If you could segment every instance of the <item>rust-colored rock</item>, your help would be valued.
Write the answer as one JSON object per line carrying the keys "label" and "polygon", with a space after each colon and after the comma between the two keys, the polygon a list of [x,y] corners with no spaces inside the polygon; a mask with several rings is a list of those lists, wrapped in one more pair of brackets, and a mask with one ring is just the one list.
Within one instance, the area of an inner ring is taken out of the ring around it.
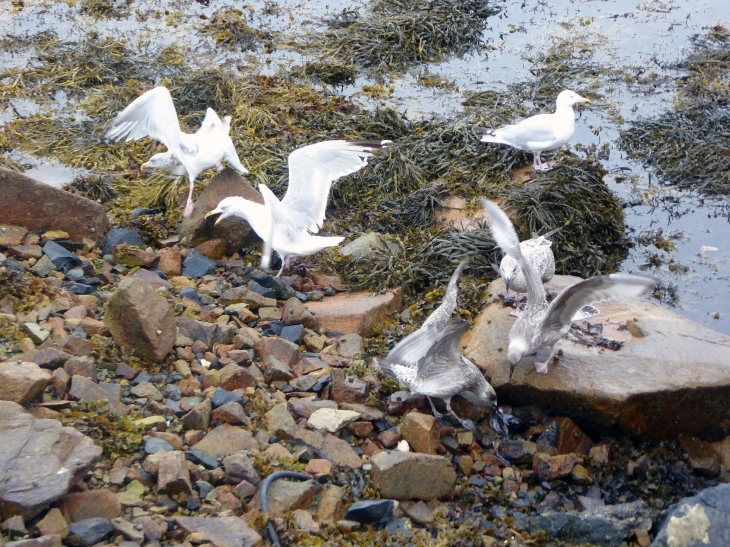
{"label": "rust-colored rock", "polygon": [[172,496],[183,493],[184,494],[190,495],[192,491],[187,463],[184,452],[180,451],[173,451],[162,454],[158,462],[158,490]]}
{"label": "rust-colored rock", "polygon": [[103,489],[97,490],[90,490],[67,495],[58,502],[57,506],[62,512],[66,522],[71,523],[77,522],[90,518],[100,518],[113,519],[120,516],[122,508],[115,494],[109,490]]}
{"label": "rust-colored rock", "polygon": [[688,456],[690,465],[694,471],[703,475],[710,477],[716,477],[720,474],[722,461],[721,456],[710,443],[701,440],[691,436],[683,435],[681,439],[681,446]]}
{"label": "rust-colored rock", "polygon": [[541,480],[551,480],[568,477],[577,463],[582,463],[583,459],[574,454],[568,454],[552,456],[545,453],[536,453],[533,459],[533,469]]}
{"label": "rust-colored rock", "polygon": [[38,398],[51,381],[51,374],[34,363],[13,361],[0,363],[0,400],[13,402],[26,406]]}
{"label": "rust-colored rock", "polygon": [[169,278],[181,275],[182,269],[182,258],[179,247],[176,245],[171,247],[158,250],[155,252],[160,258],[158,266],[165,274]]}
{"label": "rust-colored rock", "polygon": [[179,236],[187,238],[187,246],[195,246],[210,239],[221,239],[225,241],[228,253],[236,252],[247,243],[257,239],[246,221],[238,217],[228,217],[215,226],[215,217],[205,218],[206,213],[214,209],[223,198],[231,196],[240,196],[257,203],[263,203],[263,198],[247,181],[231,168],[226,168],[218,174],[211,180],[195,202],[195,209],[190,218],[183,219]]}
{"label": "rust-colored rock", "polygon": [[569,418],[563,417],[556,420],[558,427],[558,437],[556,447],[558,454],[567,454],[572,453],[587,455],[593,444],[590,438]]}
{"label": "rust-colored rock", "polygon": [[214,260],[219,260],[225,256],[226,248],[226,242],[221,239],[211,239],[198,244],[195,248],[201,255]]}
{"label": "rust-colored rock", "polygon": [[332,297],[326,298],[319,302],[307,302],[308,309],[315,315],[316,327],[345,334],[357,333],[363,336],[369,336],[376,327],[385,323],[394,312],[400,311],[403,307],[403,289],[399,287],[380,295],[373,296],[372,292],[367,291],[351,293],[340,293]]}
{"label": "rust-colored rock", "polygon": [[254,347],[254,355],[262,361],[266,362],[267,357],[272,356],[288,366],[292,366],[299,362],[302,358],[299,346],[293,343],[278,337],[261,337],[256,343]]}
{"label": "rust-colored rock", "polygon": [[3,222],[10,225],[21,226],[32,232],[40,232],[48,230],[62,230],[68,233],[71,240],[80,241],[86,237],[99,240],[109,228],[109,222],[106,214],[100,204],[77,195],[44,184],[14,171],[0,167],[0,209],[3,213]]}
{"label": "rust-colored rock", "polygon": [[372,478],[374,487],[380,492],[381,497],[402,500],[414,499],[429,500],[444,497],[452,493],[456,479],[456,473],[448,459],[442,456],[383,450],[375,454],[372,458]]}
{"label": "rust-colored rock", "polygon": [[[590,347],[563,339],[555,346],[564,352],[558,361],[550,365],[548,375],[536,374],[533,364],[535,357],[526,358],[516,368],[510,382],[507,352],[509,331],[515,319],[499,302],[486,307],[476,319],[474,328],[465,333],[461,343],[469,347],[463,352],[489,375],[501,403],[539,406],[549,412],[569,417],[578,423],[600,428],[619,426],[636,435],[660,439],[674,438],[681,432],[697,436],[730,417],[730,358],[730,337],[703,327],[671,311],[646,300],[636,299],[630,305],[597,303],[601,314],[591,318],[591,323],[603,322],[603,337],[624,342],[620,350],[615,351],[602,347]],[[580,281],[575,277],[555,276],[546,286],[549,291],[556,291]],[[497,279],[487,290],[487,299],[492,300],[505,290],[503,282]],[[645,335],[639,338],[623,327],[635,319]]]}
{"label": "rust-colored rock", "polygon": [[331,371],[332,385],[332,397],[338,404],[347,403],[352,403],[361,404],[366,402],[369,390],[368,383],[354,376],[348,375],[341,369],[334,369]]}
{"label": "rust-colored rock", "polygon": [[415,412],[411,412],[403,418],[400,427],[400,432],[403,437],[416,452],[430,454],[435,454],[439,443],[440,433],[437,421],[434,416]]}

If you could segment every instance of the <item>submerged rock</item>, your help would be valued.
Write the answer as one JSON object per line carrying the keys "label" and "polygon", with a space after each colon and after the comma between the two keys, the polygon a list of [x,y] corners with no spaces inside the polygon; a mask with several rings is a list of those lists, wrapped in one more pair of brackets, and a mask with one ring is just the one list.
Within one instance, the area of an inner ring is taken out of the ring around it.
{"label": "submerged rock", "polygon": [[651,547],[717,547],[730,545],[730,484],[726,483],[710,488],[705,489],[695,496],[684,498],[669,509],[667,516]]}
{"label": "submerged rock", "polygon": [[40,232],[48,230],[64,230],[72,241],[80,241],[86,237],[99,240],[109,228],[109,222],[106,214],[100,204],[77,195],[44,184],[17,172],[0,167],[0,185],[3,191],[0,195],[0,208],[3,212],[3,223],[23,227],[33,232]]}
{"label": "submerged rock", "polygon": [[[647,300],[637,300],[630,304],[596,304],[601,314],[590,319],[591,324],[602,322],[602,337],[624,344],[616,351],[605,347],[584,345],[564,338],[556,346],[564,352],[558,362],[551,364],[548,375],[536,374],[533,364],[535,357],[526,358],[516,368],[510,382],[507,355],[509,331],[516,318],[508,316],[511,310],[498,302],[487,307],[476,319],[474,328],[465,334],[462,343],[468,346],[464,353],[490,376],[500,401],[523,405],[535,404],[552,413],[566,415],[576,421],[602,427],[621,426],[633,434],[659,439],[673,438],[681,432],[697,435],[730,417],[730,406],[725,403],[730,395],[730,360],[726,357],[730,346],[730,337],[717,333]],[[556,276],[546,286],[548,290],[558,291],[577,282],[579,278]],[[505,290],[503,282],[496,279],[486,292],[493,299]]]}
{"label": "submerged rock", "polygon": [[7,517],[11,515],[34,516],[51,503],[61,498],[75,482],[82,477],[101,455],[101,448],[95,445],[92,440],[73,428],[65,427],[57,420],[37,420],[15,403],[0,401],[0,485],[0,517]]}

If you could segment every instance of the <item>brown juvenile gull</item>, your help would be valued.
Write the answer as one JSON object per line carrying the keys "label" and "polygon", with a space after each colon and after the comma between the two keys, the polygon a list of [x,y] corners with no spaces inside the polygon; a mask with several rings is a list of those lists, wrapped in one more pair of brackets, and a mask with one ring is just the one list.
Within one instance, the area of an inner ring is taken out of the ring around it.
{"label": "brown juvenile gull", "polygon": [[570,90],[564,90],[558,96],[556,102],[556,111],[551,114],[542,114],[530,117],[516,124],[497,129],[490,129],[475,127],[475,131],[482,134],[480,142],[506,144],[523,151],[530,151],[533,155],[533,169],[537,171],[546,171],[550,169],[549,164],[542,164],[540,156],[542,151],[552,150],[560,147],[567,143],[573,135],[575,128],[575,119],[573,106],[578,103],[590,103],[589,99],[585,98]]}
{"label": "brown juvenile gull", "polygon": [[469,420],[463,420],[456,415],[449,404],[454,395],[460,395],[473,404],[490,408],[497,412],[496,393],[477,367],[459,352],[461,336],[470,328],[469,322],[459,319],[450,319],[444,322],[431,323],[406,337],[397,344],[384,360],[376,360],[377,365],[386,374],[405,384],[412,393],[428,396],[434,415],[438,418],[443,417],[434,407],[431,397],[443,399],[449,414],[465,427],[474,430],[474,424]]}
{"label": "brown juvenile gull", "polygon": [[264,242],[261,267],[268,270],[272,248],[282,257],[282,267],[276,276],[281,276],[294,257],[310,255],[340,243],[344,237],[325,237],[314,235],[322,226],[332,183],[339,178],[357,171],[366,165],[369,158],[378,153],[392,141],[356,141],[332,140],[313,144],[294,150],[288,157],[289,185],[281,202],[266,185],[260,184],[259,188],[264,200],[264,205],[236,196],[224,198],[207,216],[219,214],[216,224],[226,217],[237,216],[245,219]]}
{"label": "brown juvenile gull", "polygon": [[[552,249],[552,243],[548,238],[562,228],[558,228],[540,236],[534,233],[531,239],[520,242],[520,250],[526,261],[530,263],[540,276],[542,282],[545,283],[551,280],[555,272],[555,260]],[[509,255],[505,255],[500,262],[499,271],[501,277],[505,283],[507,294],[511,288],[516,292],[523,293],[527,292],[527,283],[524,275],[516,259]]]}
{"label": "brown juvenile gull", "polygon": [[551,354],[545,362],[535,362],[536,372],[546,374],[548,366],[556,352],[555,345],[570,328],[572,320],[587,305],[598,301],[621,300],[640,296],[656,286],[656,280],[648,277],[628,274],[613,274],[594,277],[580,282],[564,290],[548,305],[545,291],[538,273],[525,259],[520,249],[519,240],[511,222],[505,213],[494,203],[485,199],[481,200],[490,220],[490,229],[492,236],[503,252],[516,259],[523,271],[527,284],[527,303],[525,309],[512,326],[509,336],[508,356],[511,378],[515,367],[525,356],[532,355],[542,348],[551,347]]}
{"label": "brown juvenile gull", "polygon": [[181,131],[173,100],[168,90],[162,85],[142,94],[117,115],[106,132],[106,137],[112,140],[118,140],[124,138],[128,141],[150,137],[167,146],[167,152],[154,155],[146,162],[142,164],[141,168],[157,168],[169,170],[178,177],[187,173],[189,180],[189,194],[183,215],[189,218],[194,208],[192,197],[196,177],[202,172],[213,167],[221,171],[223,158],[242,174],[247,175],[248,171],[241,163],[229,134],[231,117],[227,116],[222,121],[213,109],[208,108],[204,119],[198,131],[192,135]]}

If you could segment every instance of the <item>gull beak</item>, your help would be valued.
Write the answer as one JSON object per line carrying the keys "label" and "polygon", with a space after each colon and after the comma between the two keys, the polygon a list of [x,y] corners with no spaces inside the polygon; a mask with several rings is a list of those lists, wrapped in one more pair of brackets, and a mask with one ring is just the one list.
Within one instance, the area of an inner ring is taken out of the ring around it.
{"label": "gull beak", "polygon": [[146,170],[150,167],[149,166],[148,162],[144,162],[140,167],[142,170]]}
{"label": "gull beak", "polygon": [[509,294],[510,288],[511,278],[507,278],[503,281],[505,281],[506,293]]}
{"label": "gull beak", "polygon": [[589,104],[591,103],[590,99],[582,97],[581,98],[579,102],[587,104]]}
{"label": "gull beak", "polygon": [[[220,214],[220,212],[215,210],[213,210],[206,213],[204,218],[207,218],[214,215],[219,214]],[[217,226],[222,219],[224,215],[220,215],[216,220],[214,224],[215,225]]]}

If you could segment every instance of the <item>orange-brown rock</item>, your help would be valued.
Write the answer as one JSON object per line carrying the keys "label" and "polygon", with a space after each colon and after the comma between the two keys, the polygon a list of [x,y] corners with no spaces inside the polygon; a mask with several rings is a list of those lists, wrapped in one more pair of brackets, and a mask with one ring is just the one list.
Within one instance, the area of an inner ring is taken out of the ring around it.
{"label": "orange-brown rock", "polygon": [[14,171],[0,167],[0,210],[5,224],[23,227],[32,232],[40,232],[48,230],[62,230],[68,233],[71,240],[80,241],[86,237],[99,241],[109,228],[109,221],[101,205],[83,197],[44,184]]}
{"label": "orange-brown rock", "polygon": [[551,456],[545,453],[536,453],[533,459],[533,469],[541,480],[551,480],[568,477],[575,466],[583,461],[580,457],[574,454],[568,454]]}
{"label": "orange-brown rock", "polygon": [[571,453],[582,454],[587,454],[592,446],[592,440],[569,418],[563,417],[557,419],[558,429],[558,437],[556,447],[558,454],[567,454]]}
{"label": "orange-brown rock", "polygon": [[[730,360],[727,356],[730,349],[730,337],[708,329],[647,300],[637,299],[629,304],[596,304],[601,314],[591,318],[591,323],[603,323],[603,337],[624,343],[617,351],[598,346],[591,347],[562,338],[555,347],[564,353],[557,361],[549,365],[549,374],[536,374],[533,364],[536,357],[527,357],[518,365],[510,382],[507,355],[509,331],[516,318],[508,316],[511,310],[496,302],[485,308],[476,319],[473,328],[465,333],[462,344],[468,346],[464,353],[489,375],[501,403],[539,406],[549,412],[569,417],[579,423],[600,427],[620,426],[633,434],[658,439],[675,438],[679,432],[697,435],[730,417]],[[554,292],[578,282],[579,278],[556,276],[545,287]],[[504,283],[497,279],[486,291],[487,300],[493,300],[504,291]],[[637,318],[643,337],[635,336],[624,326]]]}
{"label": "orange-brown rock", "polygon": [[347,334],[356,332],[362,336],[369,336],[375,328],[383,324],[392,317],[393,313],[401,310],[403,306],[403,289],[399,287],[384,294],[373,296],[372,292],[367,291],[351,293],[341,293],[318,302],[307,303],[308,309],[315,315],[316,327]]}
{"label": "orange-brown rock", "polygon": [[165,274],[168,278],[180,276],[182,271],[182,258],[179,247],[176,245],[171,247],[158,250],[155,252],[160,258],[158,266]]}
{"label": "orange-brown rock", "polygon": [[439,443],[440,434],[437,420],[434,416],[416,412],[409,412],[403,419],[400,425],[400,432],[403,437],[416,452],[431,454],[435,454]]}
{"label": "orange-brown rock", "polygon": [[198,244],[195,248],[199,253],[208,258],[215,260],[219,260],[225,256],[226,248],[226,242],[221,239],[211,239]]}
{"label": "orange-brown rock", "polygon": [[58,502],[57,506],[62,512],[66,522],[70,523],[77,522],[90,518],[101,518],[112,519],[120,516],[122,508],[114,493],[105,489],[91,490],[67,495]]}

